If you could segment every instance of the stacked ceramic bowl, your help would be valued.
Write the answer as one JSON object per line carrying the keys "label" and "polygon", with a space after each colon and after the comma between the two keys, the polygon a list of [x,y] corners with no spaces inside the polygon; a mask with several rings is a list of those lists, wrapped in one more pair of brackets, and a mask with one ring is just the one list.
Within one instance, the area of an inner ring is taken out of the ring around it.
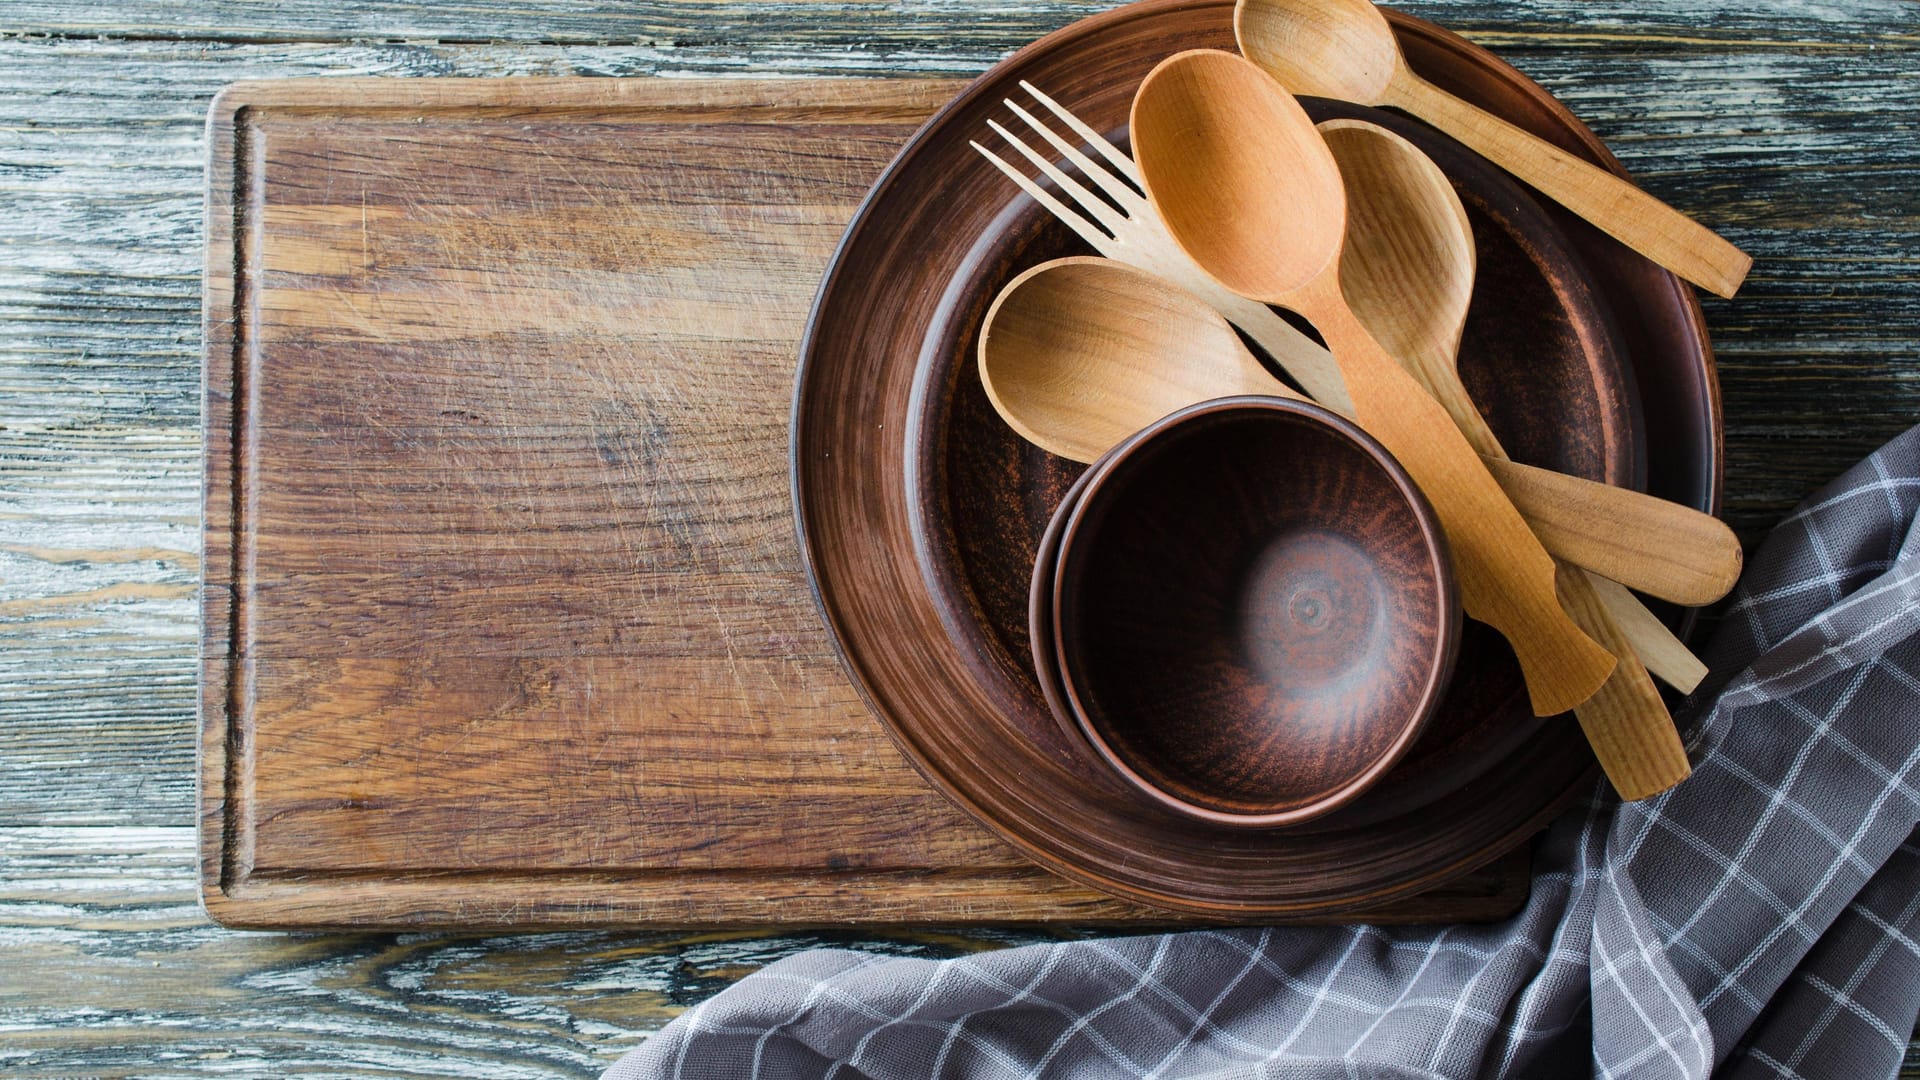
{"label": "stacked ceramic bowl", "polygon": [[1418,736],[1452,672],[1460,615],[1447,543],[1429,505],[1402,467],[1375,441],[1346,420],[1309,403],[1270,397],[1218,399],[1176,412],[1121,443],[1083,474],[1057,510],[1041,543],[1030,593],[1029,615],[1034,664],[1050,707],[1067,734],[1123,777],[1142,797],[1177,813],[1222,825],[1266,828],[1306,821],[1349,803],[1392,767]]}

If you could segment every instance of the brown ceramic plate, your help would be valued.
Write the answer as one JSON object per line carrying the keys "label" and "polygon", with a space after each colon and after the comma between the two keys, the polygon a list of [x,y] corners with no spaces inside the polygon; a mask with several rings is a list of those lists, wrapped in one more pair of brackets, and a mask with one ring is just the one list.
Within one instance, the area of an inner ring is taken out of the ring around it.
{"label": "brown ceramic plate", "polygon": [[[1078,468],[1025,447],[992,414],[971,375],[972,333],[998,284],[1031,263],[1077,248],[966,145],[1027,78],[1109,130],[1121,127],[1134,85],[1159,58],[1184,47],[1232,47],[1229,4],[1155,0],[1087,19],[1033,45],[991,71],[933,120],[900,155],[849,230],[816,304],[796,390],[793,437],[795,497],[804,550],[825,615],[871,705],[924,775],[966,810],[1044,865],[1110,892],[1178,910],[1230,918],[1320,915],[1397,900],[1487,862],[1526,838],[1587,786],[1593,761],[1570,721],[1526,717],[1510,655],[1480,627],[1463,642],[1458,684],[1443,719],[1374,794],[1310,827],[1260,835],[1205,827],[1137,803],[1115,780],[1090,764],[1052,721],[1026,657],[1026,588],[1042,529]],[[1458,161],[1440,160],[1462,186],[1481,242],[1482,288],[1468,330],[1463,372],[1517,457],[1617,482],[1639,482],[1667,497],[1712,510],[1718,479],[1718,400],[1697,304],[1678,281],[1553,210],[1578,255],[1549,259],[1547,235],[1523,223],[1525,196],[1480,185]],[[1540,90],[1483,51],[1434,27],[1394,17],[1412,64],[1433,80],[1595,160],[1613,164],[1593,137]],[[1651,424],[1642,432],[1634,407],[1636,381]],[[1598,296],[1581,296],[1583,257]]]}

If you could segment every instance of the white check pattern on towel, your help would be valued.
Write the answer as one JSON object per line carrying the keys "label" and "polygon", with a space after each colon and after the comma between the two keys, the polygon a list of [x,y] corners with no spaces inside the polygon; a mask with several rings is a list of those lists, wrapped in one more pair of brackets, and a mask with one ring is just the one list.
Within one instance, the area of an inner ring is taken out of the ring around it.
{"label": "white check pattern on towel", "polygon": [[1896,1073],[1920,1008],[1920,536],[1920,430],[1915,428],[1834,482],[1785,519],[1755,558],[1707,656],[1715,675],[1689,705],[1696,775],[1667,795],[1624,807],[1603,794],[1555,824],[1539,842],[1532,896],[1522,913],[1493,926],[1245,929],[1046,944],[936,962],[821,949],[786,958],[691,1010],[606,1073],[606,1080],[744,1078],[1108,1077],[1353,1078],[1598,1076],[1615,1080],[1721,1076],[1855,1079]]}

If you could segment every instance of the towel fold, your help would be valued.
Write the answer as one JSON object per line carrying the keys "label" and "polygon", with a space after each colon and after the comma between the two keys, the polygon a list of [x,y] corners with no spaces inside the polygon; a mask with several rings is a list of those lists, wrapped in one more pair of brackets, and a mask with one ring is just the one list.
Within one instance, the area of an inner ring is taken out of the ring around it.
{"label": "towel fold", "polygon": [[1491,926],[1236,929],[1047,944],[934,962],[819,949],[775,963],[689,1011],[606,1072],[605,1080],[648,1078],[1186,1077],[1190,1078],[1637,1077],[1776,1076],[1852,1080],[1896,1074],[1920,1011],[1920,536],[1920,428],[1914,428],[1811,497],[1776,529],[1755,557],[1705,656],[1713,673],[1681,714],[1696,732],[1694,776],[1665,796],[1624,806],[1604,792],[1554,823],[1537,844],[1532,895],[1520,914]]}

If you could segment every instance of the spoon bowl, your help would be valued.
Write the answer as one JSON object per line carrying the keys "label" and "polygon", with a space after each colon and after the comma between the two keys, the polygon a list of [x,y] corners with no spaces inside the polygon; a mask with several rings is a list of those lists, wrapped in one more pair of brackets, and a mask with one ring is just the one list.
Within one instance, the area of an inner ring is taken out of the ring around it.
{"label": "spoon bowl", "polygon": [[1302,107],[1260,69],[1229,53],[1199,50],[1172,57],[1150,73],[1135,100],[1131,123],[1138,150],[1139,163],[1152,203],[1171,233],[1207,272],[1236,293],[1270,302],[1311,284],[1339,259],[1345,227],[1345,198],[1338,165]]}
{"label": "spoon bowl", "polygon": [[1203,302],[1148,273],[1099,257],[1071,257],[1043,263],[1020,274],[999,293],[985,318],[979,346],[979,372],[988,397],[1001,416],[1028,441],[1069,460],[1091,463],[1153,420],[1200,401],[1237,394],[1291,394],[1249,355],[1230,325]]}
{"label": "spoon bowl", "polygon": [[1477,254],[1471,223],[1449,180],[1432,159],[1398,135],[1363,120],[1330,120],[1317,127],[1335,157],[1348,193],[1348,216],[1340,278],[1342,292],[1352,309],[1383,347],[1433,390],[1429,372],[1453,372],[1475,282]]}
{"label": "spoon bowl", "polygon": [[1234,15],[1234,33],[1242,53],[1296,93],[1366,103],[1377,101],[1385,94],[1403,59],[1387,20],[1370,0],[1270,0],[1259,3],[1236,3]]}

